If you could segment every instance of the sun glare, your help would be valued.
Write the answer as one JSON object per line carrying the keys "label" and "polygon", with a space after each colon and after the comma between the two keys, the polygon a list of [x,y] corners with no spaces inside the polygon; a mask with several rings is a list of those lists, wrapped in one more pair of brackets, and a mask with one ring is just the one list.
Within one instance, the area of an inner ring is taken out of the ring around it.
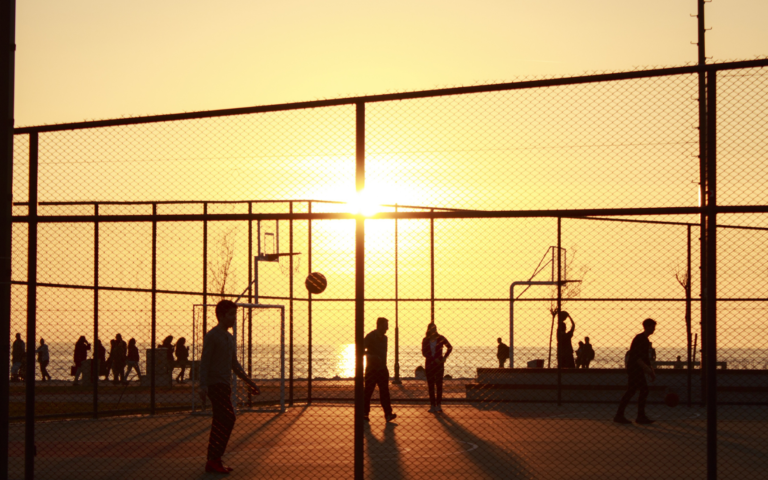
{"label": "sun glare", "polygon": [[374,186],[369,186],[358,192],[354,192],[346,202],[350,207],[350,213],[356,214],[360,214],[367,217],[386,211],[391,211],[391,207],[386,207],[383,205],[408,204],[413,202],[411,195],[401,189],[389,186],[385,188]]}
{"label": "sun glare", "polygon": [[371,189],[365,189],[354,193],[352,197],[348,202],[350,208],[350,212],[356,214],[361,214],[366,217],[375,215],[377,213],[384,211],[384,209],[381,205],[381,203],[387,203],[382,201],[382,197],[374,194]]}

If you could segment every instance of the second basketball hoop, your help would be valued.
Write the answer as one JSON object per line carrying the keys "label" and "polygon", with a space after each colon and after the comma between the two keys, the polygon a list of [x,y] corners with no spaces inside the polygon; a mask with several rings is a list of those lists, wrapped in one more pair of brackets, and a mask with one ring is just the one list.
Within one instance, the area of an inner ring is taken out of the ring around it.
{"label": "second basketball hoop", "polygon": [[322,274],[318,272],[311,272],[307,277],[305,281],[305,285],[308,291],[313,294],[319,294],[323,292],[326,288],[328,283],[326,277]]}

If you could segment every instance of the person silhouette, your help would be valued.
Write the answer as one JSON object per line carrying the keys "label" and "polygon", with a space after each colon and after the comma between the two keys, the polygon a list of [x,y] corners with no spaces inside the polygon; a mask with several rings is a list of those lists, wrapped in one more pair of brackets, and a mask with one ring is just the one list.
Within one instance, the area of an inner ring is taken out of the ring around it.
{"label": "person silhouette", "polygon": [[[78,385],[80,377],[83,373],[82,363],[87,359],[87,352],[91,349],[91,345],[86,340],[85,336],[80,336],[75,345],[74,352],[74,360],[75,372],[74,385]],[[92,377],[96,379],[97,375],[92,370]]]}
{"label": "person silhouette", "polygon": [[[499,336],[497,339],[497,358],[499,362],[499,368],[504,368],[506,362],[509,358],[509,346],[502,342],[502,340]],[[512,365],[509,366],[512,367]]]}
{"label": "person silhouette", "polygon": [[185,345],[186,341],[185,337],[181,337],[177,342],[175,348],[176,361],[177,365],[180,369],[180,373],[177,375],[176,379],[177,383],[184,383],[184,378],[188,360],[189,354],[189,348]]}
{"label": "person silhouette", "polygon": [[12,346],[11,359],[12,364],[11,373],[11,382],[18,382],[23,374],[22,369],[26,354],[25,342],[21,338],[20,333],[16,333],[15,339]]}
{"label": "person silhouette", "polygon": [[365,336],[364,343],[364,353],[367,359],[366,363],[364,383],[364,420],[369,421],[370,406],[373,393],[377,386],[379,387],[380,401],[385,414],[386,422],[393,420],[398,416],[392,410],[389,389],[389,372],[387,366],[387,359],[388,339],[386,335],[388,328],[388,319],[380,316],[377,320],[377,328]]}
{"label": "person silhouette", "polygon": [[120,333],[118,333],[114,341],[111,353],[113,382],[114,384],[125,383],[125,372],[127,352],[127,346]]}
{"label": "person silhouette", "polygon": [[633,338],[627,358],[628,387],[620,402],[614,421],[621,424],[627,424],[631,423],[625,416],[625,409],[634,394],[639,390],[638,407],[636,423],[641,424],[650,424],[654,422],[646,416],[645,408],[648,391],[648,387],[645,374],[650,375],[653,382],[657,376],[651,367],[650,349],[651,345],[648,337],[655,332],[657,321],[647,318],[642,323],[644,331]]}
{"label": "person silhouette", "polygon": [[590,368],[590,363],[594,360],[595,356],[595,352],[593,346],[590,342],[590,337],[585,337],[584,342],[585,355],[583,359],[583,368],[588,369]]}
{"label": "person silhouette", "polygon": [[36,350],[38,357],[37,359],[39,364],[42,378],[42,381],[51,380],[51,377],[47,370],[50,358],[49,353],[49,348],[42,337],[40,340],[40,346]]}
{"label": "person silhouette", "polygon": [[684,368],[684,365],[681,359],[681,356],[678,355],[676,358],[675,364],[674,365],[674,369],[680,369]]}
{"label": "person silhouette", "polygon": [[[572,346],[572,340],[575,328],[575,324],[569,313],[565,311],[558,312],[557,339],[557,350],[558,366],[561,368],[575,368],[573,347]],[[569,331],[566,331],[565,319],[570,319],[571,323],[571,327]]]}
{"label": "person silhouette", "polygon": [[140,358],[138,349],[136,346],[136,342],[135,338],[131,338],[128,343],[127,349],[127,353],[126,362],[127,367],[125,375],[125,383],[127,383],[127,379],[132,370],[136,371],[139,381],[141,381],[141,371],[139,366],[139,362]]}
{"label": "person silhouette", "polygon": [[221,300],[216,307],[216,316],[219,323],[204,335],[200,369],[200,397],[204,402],[206,395],[210,399],[213,416],[205,468],[205,472],[228,474],[233,470],[222,463],[222,458],[234,427],[236,418],[231,399],[231,381],[233,371],[247,386],[252,395],[258,395],[260,391],[256,384],[252,381],[237,360],[235,340],[228,330],[234,326],[237,316],[237,304],[228,300]]}
{"label": "person silhouette", "polygon": [[168,362],[169,368],[172,370],[174,366],[174,346],[173,341],[174,337],[171,335],[167,335],[169,336],[165,337],[161,344],[158,345],[158,348],[162,348],[166,349],[166,355]]}
{"label": "person silhouette", "polygon": [[[431,406],[429,410],[430,413],[442,413],[442,405],[441,407],[443,385],[444,369],[444,365],[453,349],[449,341],[443,336],[438,334],[436,325],[433,323],[429,323],[426,334],[422,342],[422,353],[426,360],[426,365],[425,367],[428,385],[428,390]],[[443,356],[443,347],[447,349]]]}
{"label": "person silhouette", "polygon": [[106,350],[101,341],[98,338],[95,342],[93,355],[97,359],[98,365],[98,370],[94,370],[94,377],[97,381],[99,376],[104,375],[106,381],[109,371],[109,366],[106,359]]}
{"label": "person silhouette", "polygon": [[585,368],[584,365],[586,353],[583,340],[578,342],[579,347],[577,349],[575,354],[576,356],[575,364],[577,369],[581,368]]}

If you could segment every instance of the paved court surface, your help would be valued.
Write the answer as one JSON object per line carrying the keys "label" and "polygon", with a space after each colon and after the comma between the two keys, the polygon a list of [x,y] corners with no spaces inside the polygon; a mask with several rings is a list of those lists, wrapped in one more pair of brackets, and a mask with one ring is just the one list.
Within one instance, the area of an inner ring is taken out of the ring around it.
{"label": "paved court surface", "polygon": [[[659,421],[651,426],[622,426],[611,422],[614,405],[506,405],[481,408],[465,405],[447,406],[442,416],[429,415],[424,406],[396,406],[398,420],[387,425],[379,408],[372,412],[370,426],[366,427],[365,464],[367,479],[432,478],[527,478],[548,479],[571,478],[638,479],[705,478],[705,409],[697,408],[652,406],[648,412]],[[36,479],[193,479],[222,478],[202,472],[211,417],[171,414],[152,417],[133,417],[47,422],[37,424]],[[311,407],[294,407],[284,414],[248,413],[239,416],[225,461],[237,470],[227,478],[353,478],[352,405]],[[768,470],[768,407],[720,407],[719,478],[764,479]],[[11,425],[11,479],[23,479],[23,424]]]}

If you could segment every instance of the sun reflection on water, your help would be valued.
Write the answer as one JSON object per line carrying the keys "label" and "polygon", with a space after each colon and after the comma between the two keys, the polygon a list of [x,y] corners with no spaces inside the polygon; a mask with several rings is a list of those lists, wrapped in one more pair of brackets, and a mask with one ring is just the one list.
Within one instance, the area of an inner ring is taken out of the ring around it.
{"label": "sun reflection on water", "polygon": [[[346,344],[341,347],[341,349],[337,355],[336,375],[342,378],[353,378],[355,375],[355,344]],[[365,357],[364,359],[364,366],[365,364]]]}

